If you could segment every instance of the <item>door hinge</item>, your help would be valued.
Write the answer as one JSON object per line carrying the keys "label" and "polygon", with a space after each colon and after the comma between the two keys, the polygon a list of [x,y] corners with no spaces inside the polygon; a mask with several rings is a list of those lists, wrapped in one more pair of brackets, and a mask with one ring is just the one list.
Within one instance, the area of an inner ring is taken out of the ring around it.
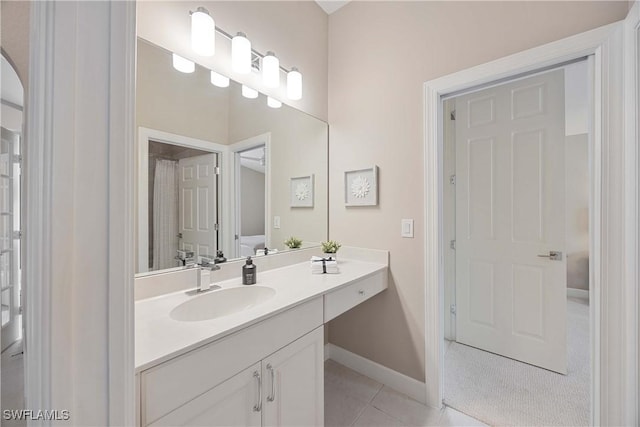
{"label": "door hinge", "polygon": [[13,158],[13,163],[21,164],[22,160],[22,156],[20,155],[14,155]]}
{"label": "door hinge", "polygon": [[215,223],[214,225],[214,229],[215,231],[219,231],[219,223]]}
{"label": "door hinge", "polygon": [[456,183],[456,175],[454,174],[455,175],[451,175],[449,181],[451,185],[455,185]]}
{"label": "door hinge", "polygon": [[457,312],[456,306],[455,304],[451,304],[450,307],[450,313],[454,315],[456,315],[456,310]]}
{"label": "door hinge", "polygon": [[13,239],[21,239],[22,237],[22,232],[19,230],[14,230],[13,233]]}
{"label": "door hinge", "polygon": [[456,110],[452,110],[450,114],[450,120],[455,121],[456,119]]}
{"label": "door hinge", "polygon": [[456,240],[451,240],[450,243],[450,249],[451,249],[455,250],[456,248]]}
{"label": "door hinge", "polygon": [[214,169],[216,175],[220,175],[221,171],[220,172],[220,167],[218,166],[217,165]]}

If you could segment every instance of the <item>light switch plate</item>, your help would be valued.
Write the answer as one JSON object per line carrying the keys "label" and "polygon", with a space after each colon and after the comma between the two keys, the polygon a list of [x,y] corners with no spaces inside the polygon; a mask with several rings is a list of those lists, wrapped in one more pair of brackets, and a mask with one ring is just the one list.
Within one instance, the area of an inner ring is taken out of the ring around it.
{"label": "light switch plate", "polygon": [[413,238],[414,236],[414,220],[412,219],[402,219],[401,222],[401,236],[405,238]]}
{"label": "light switch plate", "polygon": [[274,229],[279,229],[281,228],[280,221],[280,217],[278,216],[274,216],[273,219],[273,225]]}

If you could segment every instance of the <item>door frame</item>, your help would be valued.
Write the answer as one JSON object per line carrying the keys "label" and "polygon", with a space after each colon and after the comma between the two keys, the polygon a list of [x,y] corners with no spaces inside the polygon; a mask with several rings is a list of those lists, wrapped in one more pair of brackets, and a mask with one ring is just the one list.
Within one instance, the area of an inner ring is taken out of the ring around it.
{"label": "door frame", "polygon": [[[137,246],[136,273],[142,273],[149,272],[148,268],[142,269],[143,261],[148,260],[149,254],[148,245],[141,245],[140,242],[148,242],[149,237],[148,222],[148,160],[149,142],[151,141],[193,148],[218,154],[218,164],[223,166],[228,153],[227,146],[213,142],[198,139],[144,127],[138,127],[138,155],[137,184],[138,188],[137,197]],[[223,210],[218,209],[221,215],[217,220],[220,225],[219,236],[219,241],[224,242],[224,227],[221,225],[227,222]],[[218,199],[218,206],[227,202],[228,192],[223,190]],[[162,271],[169,271],[180,269],[180,267],[175,268]],[[218,177],[222,181],[226,181],[222,176]]]}
{"label": "door frame", "polygon": [[226,167],[229,171],[230,183],[229,216],[231,228],[233,232],[229,238],[229,245],[234,248],[233,258],[239,257],[239,237],[236,241],[235,235],[240,236],[240,223],[238,220],[240,208],[240,198],[237,197],[239,190],[237,187],[240,172],[237,159],[238,153],[263,145],[265,148],[265,214],[265,246],[269,247],[271,239],[271,229],[269,220],[271,217],[271,200],[270,196],[271,180],[271,132],[267,132],[237,142],[229,145],[229,150],[228,163]]}
{"label": "door frame", "polygon": [[638,226],[637,183],[638,157],[626,155],[635,154],[634,139],[624,138],[623,119],[623,24],[618,22],[429,81],[424,84],[425,137],[424,154],[425,210],[424,214],[425,228],[425,378],[427,404],[438,408],[442,407],[444,348],[443,223],[442,214],[443,97],[468,89],[511,78],[588,56],[593,58],[593,117],[590,147],[592,154],[590,161],[590,255],[592,259],[590,270],[591,352],[592,367],[591,402],[591,424],[635,424],[638,412],[636,364],[638,332],[638,307],[624,302],[636,301],[637,272],[630,272],[627,260],[638,260],[638,244],[629,244],[628,236],[637,236]]}

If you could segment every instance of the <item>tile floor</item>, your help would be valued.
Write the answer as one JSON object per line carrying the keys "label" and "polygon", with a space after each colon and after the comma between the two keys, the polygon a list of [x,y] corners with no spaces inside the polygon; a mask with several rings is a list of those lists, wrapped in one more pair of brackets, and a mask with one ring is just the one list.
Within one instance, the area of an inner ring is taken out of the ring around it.
{"label": "tile floor", "polygon": [[[22,341],[20,340],[5,350],[1,355],[0,361],[2,373],[1,380],[1,397],[2,409],[24,409],[23,374],[24,365],[22,352]],[[26,426],[26,420],[6,420],[3,418],[1,422],[2,427],[21,427]]]}
{"label": "tile floor", "polygon": [[326,360],[325,365],[325,427],[342,427],[351,426],[366,427],[429,426],[487,426],[479,421],[450,408],[446,408],[441,411],[427,407],[408,397],[382,384],[341,365],[332,360]]}

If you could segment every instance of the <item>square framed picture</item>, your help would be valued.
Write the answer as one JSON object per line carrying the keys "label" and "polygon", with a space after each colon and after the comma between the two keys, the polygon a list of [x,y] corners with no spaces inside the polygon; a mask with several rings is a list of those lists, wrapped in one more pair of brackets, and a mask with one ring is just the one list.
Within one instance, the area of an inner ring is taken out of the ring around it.
{"label": "square framed picture", "polygon": [[378,167],[374,165],[370,168],[346,171],[344,176],[345,206],[376,206],[378,202],[378,185],[377,181],[378,173]]}
{"label": "square framed picture", "polygon": [[313,175],[298,177],[294,177],[290,179],[290,207],[314,207],[314,175]]}

